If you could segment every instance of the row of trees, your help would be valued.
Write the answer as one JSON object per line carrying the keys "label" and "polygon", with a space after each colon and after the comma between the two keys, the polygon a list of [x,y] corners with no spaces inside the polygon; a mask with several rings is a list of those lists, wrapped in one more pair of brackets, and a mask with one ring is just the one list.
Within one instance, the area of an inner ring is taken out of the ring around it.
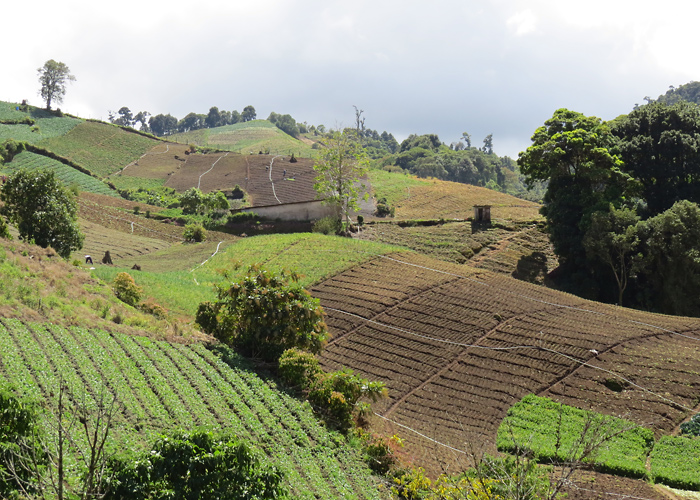
{"label": "row of trees", "polygon": [[564,109],[557,110],[532,137],[533,144],[519,156],[518,163],[529,184],[544,181],[548,183],[542,211],[546,218],[551,241],[560,261],[559,285],[568,290],[592,298],[673,314],[700,315],[700,306],[693,298],[700,294],[700,262],[697,236],[700,232],[700,119],[700,107],[680,100],[672,105],[653,101],[609,122]]}
{"label": "row of trees", "polygon": [[395,166],[420,177],[432,177],[444,180],[482,186],[522,197],[539,199],[541,192],[536,190],[528,194],[523,178],[520,174],[517,164],[510,157],[500,157],[493,153],[493,138],[491,134],[485,138],[483,148],[472,147],[470,135],[465,132],[462,137],[465,142],[459,141],[447,146],[434,134],[417,135],[413,134],[403,141],[397,152],[381,159],[381,165],[385,167]]}
{"label": "row of trees", "polygon": [[109,121],[117,125],[135,128],[138,126],[141,131],[152,133],[159,136],[164,136],[179,132],[186,132],[206,128],[211,128],[255,120],[257,115],[254,107],[250,105],[244,108],[242,112],[221,110],[212,106],[207,114],[189,113],[180,120],[170,114],[151,115],[148,111],[140,111],[134,115],[128,107],[122,107],[116,112],[109,111]]}

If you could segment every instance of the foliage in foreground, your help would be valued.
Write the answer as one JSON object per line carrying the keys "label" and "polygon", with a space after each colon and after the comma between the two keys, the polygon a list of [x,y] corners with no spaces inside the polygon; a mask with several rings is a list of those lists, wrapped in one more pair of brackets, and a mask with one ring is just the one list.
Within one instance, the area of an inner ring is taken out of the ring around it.
{"label": "foliage in foreground", "polygon": [[277,360],[286,349],[297,347],[316,353],[320,351],[328,336],[318,298],[314,298],[298,284],[299,275],[282,270],[278,272],[251,265],[242,279],[234,283],[224,283],[217,286],[217,301],[200,303],[196,320],[203,330],[226,344],[234,347],[247,356],[272,361]]}
{"label": "foliage in foreground", "polygon": [[0,200],[5,203],[0,212],[19,230],[21,240],[34,241],[38,246],[54,248],[58,254],[65,258],[69,257],[71,252],[82,247],[84,236],[77,225],[77,206],[74,196],[61,183],[56,177],[53,171],[30,171],[20,170],[9,177],[0,190]]}
{"label": "foliage in foreground", "polygon": [[112,487],[104,499],[109,500],[127,499],[138,500],[194,499],[206,498],[237,499],[272,499],[285,497],[286,492],[282,483],[283,473],[247,444],[228,434],[217,435],[204,431],[179,432],[171,436],[163,436],[153,445],[152,449],[136,457],[123,458],[112,463],[115,473]]}

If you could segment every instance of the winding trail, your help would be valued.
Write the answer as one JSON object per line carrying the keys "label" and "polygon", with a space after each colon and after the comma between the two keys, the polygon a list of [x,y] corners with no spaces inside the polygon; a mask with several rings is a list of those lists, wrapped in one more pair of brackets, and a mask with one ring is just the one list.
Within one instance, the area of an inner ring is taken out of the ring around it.
{"label": "winding trail", "polygon": [[225,155],[219,157],[212,165],[210,169],[200,175],[198,180],[197,189],[200,189],[201,183],[201,178],[212,170],[219,161],[220,160],[225,157],[229,155],[228,151]]}

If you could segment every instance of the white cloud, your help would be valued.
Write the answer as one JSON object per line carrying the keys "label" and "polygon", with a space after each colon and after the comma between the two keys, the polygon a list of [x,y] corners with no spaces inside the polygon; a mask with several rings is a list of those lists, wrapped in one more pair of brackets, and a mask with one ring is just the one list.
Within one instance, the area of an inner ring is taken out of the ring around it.
{"label": "white cloud", "polygon": [[512,16],[507,20],[507,24],[511,26],[516,36],[522,36],[533,32],[536,30],[537,18],[531,10],[524,10]]}

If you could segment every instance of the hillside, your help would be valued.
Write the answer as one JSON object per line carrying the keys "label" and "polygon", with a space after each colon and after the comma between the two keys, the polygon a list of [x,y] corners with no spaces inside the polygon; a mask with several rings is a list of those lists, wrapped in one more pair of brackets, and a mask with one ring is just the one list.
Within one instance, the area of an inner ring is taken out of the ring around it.
{"label": "hillside", "polygon": [[260,153],[276,155],[289,155],[293,154],[298,157],[313,157],[313,149],[307,142],[296,139],[285,133],[267,120],[254,120],[208,129],[202,129],[190,132],[173,134],[168,139],[185,144],[194,144],[201,147],[206,147],[243,154],[255,154]]}
{"label": "hillside", "polygon": [[433,471],[464,465],[469,447],[493,452],[496,431],[507,410],[528,393],[545,395],[570,405],[614,415],[621,415],[660,434],[674,433],[681,422],[698,410],[700,382],[700,319],[662,316],[595,303],[484,271],[449,264],[414,254],[379,256],[312,287],[310,292],[321,299],[333,337],[321,357],[323,365],[331,370],[345,364],[371,378],[386,382],[390,398],[375,405],[378,416],[372,424],[389,435],[397,433],[406,438],[408,454]]}

